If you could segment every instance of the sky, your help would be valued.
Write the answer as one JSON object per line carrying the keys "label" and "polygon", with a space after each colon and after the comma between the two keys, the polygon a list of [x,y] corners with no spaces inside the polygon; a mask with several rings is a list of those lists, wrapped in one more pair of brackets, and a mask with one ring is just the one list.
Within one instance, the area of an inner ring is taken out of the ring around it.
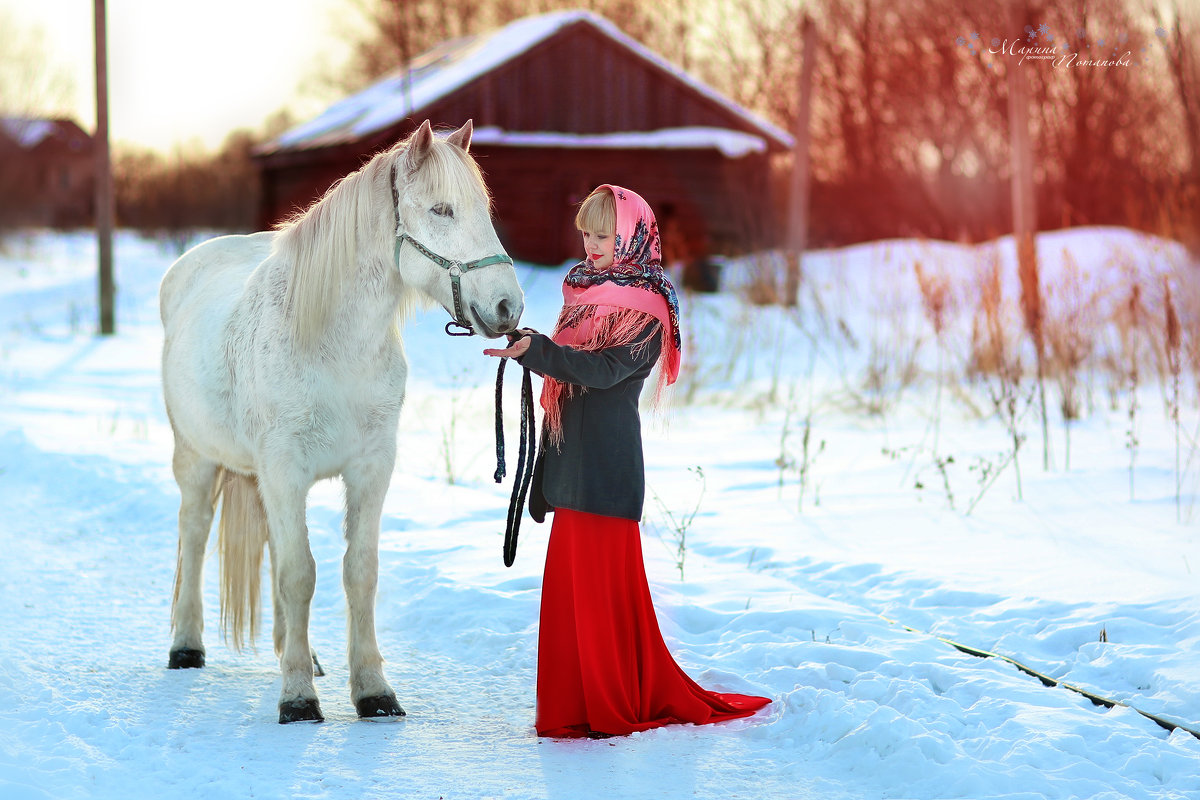
{"label": "sky", "polygon": [[[258,129],[269,116],[289,105],[300,119],[317,114],[330,98],[321,99],[301,88],[321,69],[343,64],[349,49],[338,33],[352,13],[348,0],[207,0],[202,5],[175,0],[107,0],[110,139],[167,151],[178,145],[218,149],[228,133],[239,128]],[[0,8],[26,32],[36,25],[43,30],[48,59],[70,75],[74,88],[76,119],[89,131],[95,126],[93,0],[0,0]]]}

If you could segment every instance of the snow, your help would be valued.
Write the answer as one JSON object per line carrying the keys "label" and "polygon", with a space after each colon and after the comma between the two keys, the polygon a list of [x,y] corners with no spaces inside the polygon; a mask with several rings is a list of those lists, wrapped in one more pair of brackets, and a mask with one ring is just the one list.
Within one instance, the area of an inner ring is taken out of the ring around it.
{"label": "snow", "polygon": [[535,133],[506,131],[496,126],[485,126],[474,130],[472,144],[516,147],[622,149],[717,149],[728,158],[739,158],[752,153],[766,152],[766,142],[759,137],[727,129],[697,126],[662,129],[657,131],[588,135],[543,132]]}
{"label": "snow", "polygon": [[566,27],[579,22],[590,24],[629,50],[635,56],[651,63],[740,118],[754,128],[790,147],[793,140],[788,133],[736,104],[699,80],[676,67],[623,32],[611,22],[592,12],[575,10],[549,13],[522,18],[490,33],[448,41],[414,59],[409,69],[396,70],[369,87],[332,105],[318,116],[283,133],[274,142],[263,145],[262,152],[284,149],[326,146],[365,136],[390,127],[502,65],[520,56]]}
{"label": "snow", "polygon": [[[95,244],[88,236],[33,234],[0,243],[0,509],[0,796],[7,800],[146,797],[685,798],[1194,798],[1200,795],[1200,740],[1181,729],[1170,733],[1126,707],[1106,710],[1067,690],[1045,686],[1000,660],[968,657],[941,638],[1005,654],[1060,679],[1200,730],[1200,621],[1195,380],[1186,380],[1182,500],[1175,502],[1175,438],[1148,363],[1141,388],[1132,498],[1127,391],[1090,372],[1084,416],[1073,426],[1068,469],[1061,421],[1052,415],[1053,467],[1042,469],[1040,430],[1033,413],[1024,416],[1020,497],[1011,464],[984,490],[978,474],[1007,448],[1005,428],[991,412],[984,384],[947,379],[939,399],[931,373],[938,353],[920,308],[912,263],[952,282],[945,362],[961,375],[975,264],[1000,259],[1010,328],[1018,330],[1012,246],[890,241],[808,255],[799,312],[749,306],[737,291],[683,298],[689,365],[665,416],[647,415],[646,567],[665,637],[683,668],[711,689],[769,695],[774,702],[753,718],[712,726],[675,726],[605,741],[539,740],[532,731],[539,585],[548,529],[526,519],[515,567],[501,565],[502,532],[509,486],[492,484],[492,361],[480,355],[483,341],[446,338],[440,309],[418,314],[404,329],[413,373],[400,428],[402,448],[383,517],[378,631],[391,679],[409,716],[391,724],[357,720],[348,697],[340,558],[340,486],[323,481],[310,494],[309,524],[318,577],[311,631],[328,675],[318,681],[326,723],[280,727],[275,718],[280,679],[269,641],[238,654],[217,631],[215,563],[206,572],[207,668],[166,670],[178,495],[170,473],[170,432],[159,395],[157,282],[178,250],[122,232],[116,241],[118,336],[93,337]],[[1118,307],[1130,275],[1144,282],[1148,312],[1158,313],[1164,276],[1184,298],[1195,272],[1178,246],[1120,229],[1043,234],[1038,243],[1048,287],[1059,286],[1070,255],[1110,307]],[[554,321],[562,270],[518,266],[527,297],[526,323],[545,330]],[[755,261],[726,263],[726,286],[749,284]],[[921,377],[905,383],[892,368],[911,348]],[[515,442],[517,384],[510,365],[506,419]],[[800,482],[805,420],[812,424],[807,473]],[[680,570],[675,532],[691,515]],[[870,363],[883,375],[880,390],[861,380]]]}

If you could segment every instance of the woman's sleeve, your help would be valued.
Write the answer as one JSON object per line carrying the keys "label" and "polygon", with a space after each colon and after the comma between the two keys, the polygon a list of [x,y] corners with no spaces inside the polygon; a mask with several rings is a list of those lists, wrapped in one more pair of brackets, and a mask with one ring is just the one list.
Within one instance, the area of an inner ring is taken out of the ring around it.
{"label": "woman's sleeve", "polygon": [[596,351],[585,351],[557,344],[543,334],[532,334],[529,350],[517,361],[537,373],[563,382],[594,389],[611,388],[647,365],[657,361],[661,348],[660,323],[656,321],[649,324],[639,340],[630,345],[609,347]]}

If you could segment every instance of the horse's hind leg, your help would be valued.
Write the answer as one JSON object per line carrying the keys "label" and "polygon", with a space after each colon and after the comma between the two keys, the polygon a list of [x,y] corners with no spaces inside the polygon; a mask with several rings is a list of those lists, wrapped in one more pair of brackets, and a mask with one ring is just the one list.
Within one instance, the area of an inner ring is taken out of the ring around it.
{"label": "horse's hind leg", "polygon": [[213,519],[215,492],[220,471],[218,464],[203,457],[176,436],[173,464],[174,475],[181,491],[178,554],[172,613],[173,642],[170,651],[168,667],[172,669],[203,667],[205,662],[205,650],[203,644],[202,578],[204,554]]}
{"label": "horse's hind leg", "polygon": [[375,628],[375,599],[378,576],[378,548],[381,511],[394,459],[376,452],[374,459],[364,459],[343,473],[346,490],[347,507],[345,520],[347,547],[343,563],[343,580],[348,606],[348,651],[350,671],[351,698],[360,717],[369,718],[401,716],[405,715],[383,673],[383,659],[378,647]]}

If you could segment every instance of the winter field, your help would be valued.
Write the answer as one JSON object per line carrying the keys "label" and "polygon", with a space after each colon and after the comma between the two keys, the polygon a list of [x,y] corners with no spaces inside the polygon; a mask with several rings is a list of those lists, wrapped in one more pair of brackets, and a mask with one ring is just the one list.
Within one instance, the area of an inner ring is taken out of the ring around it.
{"label": "winter field", "polygon": [[[911,240],[810,254],[798,311],[749,305],[763,261],[728,264],[723,294],[683,297],[687,369],[664,416],[647,415],[646,565],[665,637],[682,666],[708,688],[768,695],[774,702],[755,717],[715,726],[677,726],[606,741],[539,740],[532,731],[539,585],[548,527],[525,521],[515,567],[504,569],[500,551],[509,486],[493,484],[493,361],[482,356],[483,340],[446,338],[440,308],[418,313],[404,328],[412,378],[401,422],[401,454],[384,511],[378,625],[389,676],[409,716],[392,723],[358,721],[348,696],[340,559],[341,487],[321,482],[310,494],[309,523],[318,572],[311,636],[328,674],[319,681],[325,724],[277,725],[279,677],[268,634],[255,651],[235,652],[219,636],[215,559],[206,569],[207,668],[167,671],[178,493],[170,473],[171,438],[159,390],[157,284],[178,250],[125,232],[117,237],[118,336],[94,337],[94,241],[90,235],[27,234],[0,242],[0,798],[693,798],[1200,798],[1200,737],[1156,725],[1134,707],[1200,732],[1200,460],[1197,396],[1200,276],[1179,246],[1119,229],[1043,234],[1038,243],[1046,291],[1048,468],[1028,337],[1023,337],[1011,241],[971,247]],[[528,326],[551,328],[562,271],[520,267]],[[961,653],[943,639],[1009,656],[1045,674],[1125,704],[1106,709],[1063,687],[1048,687],[1004,661]],[[515,470],[518,371],[508,367],[509,473]],[[1178,349],[1165,333],[1166,286],[1183,328]]]}

